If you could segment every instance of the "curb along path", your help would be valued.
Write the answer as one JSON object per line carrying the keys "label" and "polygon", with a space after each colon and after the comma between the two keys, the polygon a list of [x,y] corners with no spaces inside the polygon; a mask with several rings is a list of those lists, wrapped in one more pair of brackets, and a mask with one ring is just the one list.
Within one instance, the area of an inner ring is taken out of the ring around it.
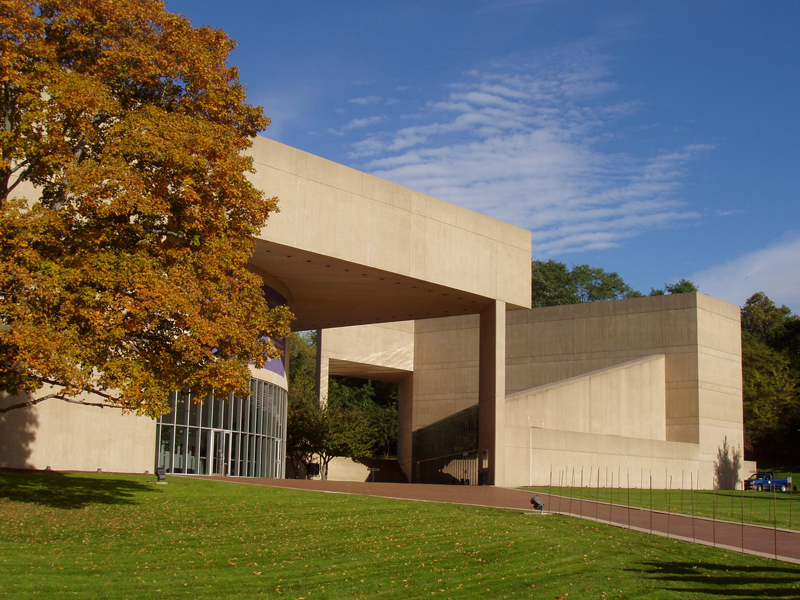
{"label": "curb along path", "polygon": [[643,532],[765,557],[800,564],[800,532],[796,531],[730,522],[657,511],[553,495],[516,489],[486,486],[459,486],[393,483],[347,482],[207,476],[202,478],[233,483],[263,485],[320,492],[364,495],[388,498],[490,507],[534,512],[530,500],[535,493],[545,502],[546,512],[590,520]]}

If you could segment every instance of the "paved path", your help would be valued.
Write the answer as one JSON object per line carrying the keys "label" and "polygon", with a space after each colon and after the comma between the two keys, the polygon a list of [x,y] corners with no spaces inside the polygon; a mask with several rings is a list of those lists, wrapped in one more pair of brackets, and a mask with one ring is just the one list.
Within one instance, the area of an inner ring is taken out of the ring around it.
{"label": "paved path", "polygon": [[[719,547],[734,551],[763,556],[800,565],[800,532],[731,522],[662,512],[546,494],[536,493],[546,505],[546,511],[576,517],[686,541]],[[208,478],[222,481],[298,489],[320,492],[367,495],[390,498],[480,506],[527,511],[532,512],[530,500],[534,493],[516,489],[486,486],[459,486],[414,484],[293,480],[285,479],[231,478],[213,476]]]}

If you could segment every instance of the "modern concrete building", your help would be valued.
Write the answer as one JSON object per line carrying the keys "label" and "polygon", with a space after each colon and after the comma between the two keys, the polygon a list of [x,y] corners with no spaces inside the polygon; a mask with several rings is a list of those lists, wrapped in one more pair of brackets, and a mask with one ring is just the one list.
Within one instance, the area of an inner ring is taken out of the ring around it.
{"label": "modern concrete building", "polygon": [[[400,383],[400,465],[413,481],[453,480],[506,485],[542,483],[556,465],[652,470],[681,468],[710,478],[715,457],[725,438],[734,449],[742,444],[741,363],[738,308],[697,294],[530,310],[530,232],[261,137],[251,149],[257,172],[251,177],[256,186],[280,198],[280,210],[261,232],[249,266],[262,277],[273,300],[288,303],[296,316],[294,330],[322,330],[319,363],[321,394],[324,398],[328,375],[351,375]],[[173,413],[158,421],[53,400],[0,415],[0,467],[145,472],[161,465],[174,472],[281,477],[285,471],[286,361],[273,361],[264,370],[253,371],[249,398],[205,398],[199,402],[175,393]],[[0,395],[0,407],[18,400]]]}
{"label": "modern concrete building", "polygon": [[410,479],[445,483],[478,478],[485,450],[496,455],[492,482],[505,486],[548,485],[553,477],[565,484],[583,471],[585,485],[602,473],[601,486],[610,472],[629,479],[631,486],[648,485],[651,474],[656,488],[669,486],[668,476],[685,474],[685,483],[711,488],[718,474],[714,466],[728,447],[728,458],[743,445],[739,308],[701,294],[681,294],[508,312],[503,338],[503,380],[495,382],[495,428],[493,439],[480,435],[488,420],[481,409],[484,395],[480,373],[485,314],[326,330],[321,335],[322,374],[349,375],[400,382],[399,463]]}

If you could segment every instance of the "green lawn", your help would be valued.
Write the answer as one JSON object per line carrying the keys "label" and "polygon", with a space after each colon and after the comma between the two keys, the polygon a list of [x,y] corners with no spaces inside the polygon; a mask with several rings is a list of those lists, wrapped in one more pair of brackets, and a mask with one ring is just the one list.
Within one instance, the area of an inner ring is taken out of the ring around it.
{"label": "green lawn", "polygon": [[[596,500],[620,504],[673,512],[739,522],[743,519],[747,523],[758,524],[800,530],[800,493],[796,492],[781,493],[746,491],[692,491],[688,489],[659,490],[618,488],[562,487],[553,486],[550,491],[554,494],[577,499]],[[549,488],[545,487],[525,488],[547,494]],[[557,510],[559,506],[556,500],[547,509]],[[795,486],[800,480],[796,474],[793,478]],[[775,475],[780,478],[786,475]],[[569,506],[564,504],[564,510]]]}
{"label": "green lawn", "polygon": [[161,598],[370,598],[377,597],[506,598],[515,597],[560,598],[751,598],[757,596],[793,598],[800,596],[800,567],[558,516],[543,516],[500,510],[299,491],[171,477],[167,486],[148,483],[153,477],[110,475],[0,472],[0,597]]}

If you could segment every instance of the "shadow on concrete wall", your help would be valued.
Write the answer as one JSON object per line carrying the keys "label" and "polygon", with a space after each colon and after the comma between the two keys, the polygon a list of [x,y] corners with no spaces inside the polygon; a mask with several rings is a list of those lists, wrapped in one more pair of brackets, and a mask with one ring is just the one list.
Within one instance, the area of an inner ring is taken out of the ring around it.
{"label": "shadow on concrete wall", "polygon": [[[23,468],[33,468],[29,461],[39,424],[35,408],[19,408],[6,413],[0,413],[0,467]],[[19,397],[2,394],[0,398],[0,407],[8,406],[19,402]]]}
{"label": "shadow on concrete wall", "polygon": [[739,479],[739,473],[742,466],[742,454],[741,449],[733,449],[729,447],[727,436],[724,439],[722,447],[718,448],[717,458],[714,462],[715,483],[716,489],[723,490],[735,490]]}
{"label": "shadow on concrete wall", "polygon": [[92,504],[125,505],[138,504],[146,499],[141,497],[141,493],[161,493],[162,487],[141,481],[107,475],[102,476],[85,474],[36,471],[0,471],[0,497],[17,502],[31,503],[53,508],[70,509],[82,508]]}
{"label": "shadow on concrete wall", "polygon": [[[401,483],[409,483],[396,460],[388,459],[360,458],[354,458],[354,462],[363,465],[368,468],[374,468],[379,469],[374,472],[374,482]],[[373,481],[371,472],[364,481]]]}

